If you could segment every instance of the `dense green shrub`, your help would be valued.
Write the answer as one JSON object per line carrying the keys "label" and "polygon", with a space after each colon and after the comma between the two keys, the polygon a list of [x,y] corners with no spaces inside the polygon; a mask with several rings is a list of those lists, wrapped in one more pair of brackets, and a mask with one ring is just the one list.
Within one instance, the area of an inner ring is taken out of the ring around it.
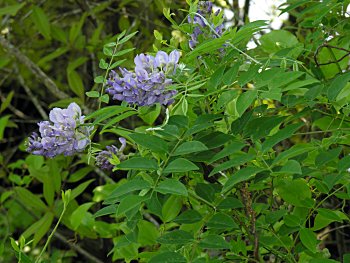
{"label": "dense green shrub", "polygon": [[[206,13],[198,1],[171,3],[167,1],[109,1],[96,3],[49,1],[39,4],[8,2],[0,11],[3,21],[0,43],[3,47],[0,63],[4,88],[1,92],[0,140],[5,149],[1,155],[1,234],[0,259],[5,262],[47,262],[333,262],[350,262],[350,252],[346,232],[349,223],[350,175],[349,139],[350,131],[349,15],[346,11],[350,2],[332,0],[315,2],[291,0],[279,8],[292,16],[281,30],[263,31],[268,25],[266,21],[248,22],[242,26],[222,29],[222,13]],[[46,109],[54,107],[66,108],[72,102],[79,104],[85,114],[83,125],[76,106],[60,121],[61,111],[55,109],[50,115],[51,123],[44,123],[40,136],[56,140],[47,151],[37,150],[45,143],[38,137],[25,142],[24,138],[37,129],[36,120],[48,119]],[[155,64],[148,65],[147,59],[140,56],[144,68],[136,67],[132,59],[143,51],[155,57]],[[119,65],[129,70],[123,72],[124,79],[112,73]],[[61,149],[79,141],[84,136],[84,146]],[[257,48],[246,50],[247,43],[255,39]],[[105,168],[112,167],[113,171],[99,169],[98,164]],[[181,53],[178,63],[174,49]],[[45,135],[55,128],[55,135]],[[104,148],[112,144],[118,148]],[[26,149],[35,154],[25,154]],[[189,40],[196,42],[189,47]]]}

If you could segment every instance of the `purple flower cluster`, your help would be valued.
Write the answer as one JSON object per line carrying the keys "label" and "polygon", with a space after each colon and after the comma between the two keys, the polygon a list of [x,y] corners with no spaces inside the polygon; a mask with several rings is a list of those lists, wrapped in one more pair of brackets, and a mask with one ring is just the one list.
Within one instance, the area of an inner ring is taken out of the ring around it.
{"label": "purple flower cluster", "polygon": [[50,111],[49,118],[51,122],[47,121],[43,121],[38,123],[40,135],[35,132],[28,138],[27,151],[33,154],[46,156],[51,158],[61,154],[68,156],[73,155],[74,153],[83,151],[90,142],[89,134],[93,127],[89,126],[81,126],[84,122],[84,116],[82,116],[80,107],[75,103],[71,103],[67,109],[54,108]]}
{"label": "purple flower cluster", "polygon": [[96,157],[96,165],[105,170],[112,170],[114,166],[114,165],[110,163],[109,159],[113,157],[113,154],[117,156],[119,159],[120,160],[124,160],[125,158],[123,151],[125,149],[126,145],[126,139],[122,137],[120,137],[119,140],[121,144],[121,146],[119,149],[115,146],[114,145],[108,146],[106,146],[106,150],[99,152]]}
{"label": "purple flower cluster", "polygon": [[[194,15],[193,20],[190,15],[189,17],[188,15],[188,22],[199,26],[195,26],[191,35],[191,38],[189,42],[190,49],[194,49],[196,45],[200,42],[199,38],[203,35],[203,38],[217,38],[217,37],[222,35],[224,27],[223,23],[216,27],[211,22],[211,27],[215,30],[216,34],[211,31],[211,30],[205,22],[202,17],[203,17],[210,23],[211,19],[213,5],[212,2],[208,1],[202,1],[198,3],[198,8],[197,13],[200,15]],[[214,16],[218,16],[221,10],[217,10],[214,15]]]}
{"label": "purple flower cluster", "polygon": [[176,90],[168,90],[167,87],[172,84],[172,80],[166,77],[175,73],[180,54],[176,49],[169,54],[163,51],[158,51],[155,57],[150,55],[141,54],[136,56],[134,60],[136,66],[133,73],[124,68],[120,68],[121,76],[118,75],[115,71],[111,71],[110,77],[107,83],[108,87],[106,91],[114,100],[125,101],[130,104],[135,104],[141,106],[149,106],[158,103],[165,105],[173,103],[173,98],[177,92]]}

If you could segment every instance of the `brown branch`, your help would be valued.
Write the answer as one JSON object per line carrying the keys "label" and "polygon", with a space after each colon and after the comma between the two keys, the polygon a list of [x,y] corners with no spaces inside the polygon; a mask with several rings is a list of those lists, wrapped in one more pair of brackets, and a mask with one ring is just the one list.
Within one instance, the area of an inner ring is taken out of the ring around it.
{"label": "brown branch", "polygon": [[91,254],[87,251],[80,247],[80,246],[68,241],[64,236],[57,231],[54,234],[55,237],[61,241],[65,243],[69,246],[74,250],[76,251],[92,262],[97,263],[103,263],[103,261],[102,261]]}
{"label": "brown branch", "polygon": [[[315,53],[314,56],[314,60],[316,64],[318,67],[320,66],[333,64],[337,63],[341,61],[349,55],[350,55],[350,50],[344,48],[331,45],[327,44],[322,44],[317,48]],[[325,47],[327,48],[340,50],[346,52],[348,52],[340,58],[333,61],[331,61],[323,63],[319,63],[317,57],[321,49]]]}
{"label": "brown branch", "polygon": [[42,107],[39,101],[35,95],[34,97],[34,95],[30,89],[26,84],[22,76],[17,72],[17,77],[19,82],[27,94],[28,96],[31,100],[34,106],[38,111],[43,119],[48,119],[48,116],[44,109]]}
{"label": "brown branch", "polygon": [[52,79],[50,78],[33,62],[24,54],[16,47],[7,40],[2,36],[0,36],[0,44],[10,55],[15,57],[19,62],[23,64],[41,81],[52,95],[59,99],[65,99],[70,97],[65,93],[59,89]]}
{"label": "brown branch", "polygon": [[258,234],[256,230],[256,213],[252,207],[252,200],[251,195],[248,189],[248,185],[246,183],[242,189],[241,188],[241,193],[245,204],[246,212],[246,213],[250,220],[251,226],[251,233],[254,238],[253,251],[254,259],[258,262],[260,262],[259,248],[259,238]]}
{"label": "brown branch", "polygon": [[246,23],[246,21],[249,16],[250,0],[245,0],[244,9],[243,18],[243,22]]}

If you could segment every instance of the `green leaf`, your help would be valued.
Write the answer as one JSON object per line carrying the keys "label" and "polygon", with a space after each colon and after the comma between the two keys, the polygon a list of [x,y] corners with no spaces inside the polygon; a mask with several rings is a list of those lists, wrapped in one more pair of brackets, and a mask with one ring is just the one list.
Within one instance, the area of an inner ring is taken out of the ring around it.
{"label": "green leaf", "polygon": [[44,177],[43,186],[43,193],[46,203],[50,206],[52,206],[54,201],[55,191],[54,186],[54,182],[50,176],[46,176]]}
{"label": "green leaf", "polygon": [[[238,80],[238,84],[241,86],[243,86],[254,79],[258,73],[258,72],[262,65],[256,64],[257,65],[251,64],[249,68],[246,72],[244,72],[239,76]],[[253,91],[252,89],[251,91]]]}
{"label": "green leaf", "polygon": [[238,199],[233,197],[226,197],[223,201],[218,204],[217,208],[220,209],[230,209],[243,208],[244,206],[242,202]]}
{"label": "green leaf", "polygon": [[114,56],[114,57],[121,56],[130,52],[136,49],[134,48],[130,48],[128,49],[124,49],[115,53]]}
{"label": "green leaf", "polygon": [[13,97],[14,93],[14,91],[10,91],[7,96],[5,100],[1,103],[0,112],[1,113],[9,106]]}
{"label": "green leaf", "polygon": [[122,120],[123,120],[133,115],[135,115],[138,113],[135,111],[128,111],[110,119],[103,127],[100,134],[102,134],[105,130],[114,125]]}
{"label": "green leaf", "polygon": [[84,86],[83,82],[78,73],[74,70],[70,71],[72,72],[67,73],[68,82],[71,90],[78,96],[82,99],[84,99]]}
{"label": "green leaf", "polygon": [[107,69],[108,67],[108,63],[104,60],[106,59],[101,58],[103,59],[100,59],[99,64],[99,68],[103,69]]}
{"label": "green leaf", "polygon": [[343,147],[339,147],[332,149],[328,151],[321,151],[319,155],[317,155],[315,160],[315,164],[319,167],[326,165],[329,162],[333,160],[338,158],[339,155],[343,149]]}
{"label": "green leaf", "polygon": [[239,229],[239,227],[234,221],[231,217],[226,214],[222,213],[217,213],[213,215],[209,221],[208,220],[207,227],[208,227],[212,229],[231,229],[236,228],[234,229]]}
{"label": "green leaf", "polygon": [[163,206],[162,209],[162,221],[165,222],[169,222],[175,218],[180,212],[182,208],[183,204],[183,202],[182,197],[175,195],[171,195],[166,201]]}
{"label": "green leaf", "polygon": [[280,169],[278,173],[293,174],[302,174],[302,172],[301,167],[299,162],[295,160],[288,160],[286,164],[283,165],[281,169]]}
{"label": "green leaf", "polygon": [[273,161],[273,165],[274,165],[280,162],[299,155],[312,150],[315,147],[309,144],[301,143],[293,146],[289,149],[279,154]]}
{"label": "green leaf", "polygon": [[276,190],[281,197],[287,202],[293,205],[303,207],[307,206],[304,201],[311,198],[311,191],[307,183],[304,179],[300,178],[294,180],[287,178],[275,179],[275,184]]}
{"label": "green leaf", "polygon": [[283,220],[286,226],[291,227],[296,227],[300,228],[300,227],[302,223],[302,219],[297,216],[296,216],[292,214],[288,214],[284,216]]}
{"label": "green leaf", "polygon": [[213,156],[209,163],[210,164],[225,157],[232,155],[232,154],[240,151],[246,144],[245,144],[241,142],[234,142],[228,145],[222,150]]}
{"label": "green leaf", "polygon": [[94,203],[93,202],[89,202],[79,206],[79,207],[74,210],[70,217],[70,222],[72,226],[73,230],[77,230],[80,225],[83,221],[86,216],[87,212],[91,207]]}
{"label": "green leaf", "polygon": [[264,169],[257,167],[246,167],[241,169],[234,174],[230,176],[228,180],[226,182],[222,190],[222,193],[232,190],[233,187],[238,183],[248,180],[253,177],[256,173],[260,172]]}
{"label": "green leaf", "polygon": [[118,61],[117,61],[112,64],[109,68],[109,69],[113,69],[118,66],[125,62],[127,59],[123,59]]}
{"label": "green leaf", "polygon": [[153,151],[159,153],[164,153],[168,152],[168,146],[166,142],[160,138],[156,136],[147,134],[136,133],[128,135],[130,138],[135,141],[135,143]]}
{"label": "green leaf", "polygon": [[274,30],[264,35],[259,39],[261,42],[261,46],[264,51],[270,54],[276,53],[280,50],[297,46],[299,43],[298,39],[293,34],[288,31],[284,30]]}
{"label": "green leaf", "polygon": [[184,196],[188,196],[188,193],[186,187],[182,183],[175,179],[166,179],[160,183],[156,188],[155,191],[159,192],[163,194],[172,194]]}
{"label": "green leaf", "polygon": [[[320,81],[316,79],[312,78],[308,78],[308,79],[295,82],[291,84],[284,88],[283,87],[283,91],[286,91],[298,89],[304,87],[310,86],[311,84],[320,83]],[[313,84],[312,88],[314,86]]]}
{"label": "green leaf", "polygon": [[297,123],[288,126],[278,131],[277,133],[266,139],[262,145],[262,152],[264,153],[270,149],[276,144],[281,141],[286,139],[292,136],[294,133],[296,131],[305,124],[301,123]]}
{"label": "green leaf", "polygon": [[19,187],[15,187],[15,192],[22,203],[25,207],[29,207],[35,210],[43,212],[47,210],[47,208],[43,201],[36,195],[35,195],[27,189]]}
{"label": "green leaf", "polygon": [[158,166],[156,161],[155,160],[151,160],[143,157],[133,157],[117,165],[117,168],[123,170],[130,170],[134,169],[141,170],[157,170]]}
{"label": "green leaf", "polygon": [[102,95],[100,98],[99,96],[99,101],[103,102],[107,104],[109,103],[109,95],[107,94]]}
{"label": "green leaf", "polygon": [[203,217],[202,216],[200,213],[195,210],[188,210],[182,213],[173,220],[173,222],[180,224],[192,224],[201,221]]}
{"label": "green leaf", "polygon": [[73,200],[74,199],[82,193],[95,179],[91,179],[87,181],[84,181],[86,182],[80,184],[80,185],[73,189],[71,193],[71,198],[69,199]]}
{"label": "green leaf", "polygon": [[37,242],[45,235],[48,229],[47,228],[47,223],[49,224],[49,228],[54,218],[54,217],[53,213],[49,212],[45,213],[40,219],[28,227],[22,235],[25,239],[29,239],[32,235],[38,232],[41,234],[37,235]]}
{"label": "green leaf", "polygon": [[163,34],[158,31],[159,30],[154,30],[153,32],[156,39],[160,41],[161,41],[163,37],[162,35]]}
{"label": "green leaf", "polygon": [[[331,259],[321,258],[313,258],[308,262],[313,263],[340,263],[340,261],[335,260]],[[349,261],[345,259],[341,262],[349,262]]]}
{"label": "green leaf", "polygon": [[149,261],[149,263],[187,263],[186,259],[180,254],[175,252],[163,252],[152,257]]}
{"label": "green leaf", "polygon": [[43,36],[48,40],[52,39],[51,38],[51,30],[49,20],[46,15],[44,11],[40,7],[36,6],[34,6],[31,17],[36,27]]}
{"label": "green leaf", "polygon": [[174,231],[166,233],[162,236],[158,238],[158,242],[162,244],[177,244],[177,245],[181,244],[181,245],[192,242],[194,241],[193,236],[193,235],[188,232],[181,230],[174,230]]}
{"label": "green leaf", "polygon": [[209,235],[203,239],[199,244],[199,247],[205,249],[229,249],[230,247],[229,243],[227,243],[223,237],[219,235]]}
{"label": "green leaf", "polygon": [[161,111],[161,105],[157,103],[156,105],[151,106],[147,106],[139,107],[139,117],[145,122],[149,125],[152,126],[155,121],[158,117]]}
{"label": "green leaf", "polygon": [[251,154],[242,153],[238,153],[234,155],[233,154],[232,159],[217,166],[210,172],[209,177],[215,174],[228,169],[244,164],[249,161],[253,159],[254,159],[255,156]]}
{"label": "green leaf", "polygon": [[235,63],[229,70],[227,70],[223,76],[223,83],[226,85],[231,85],[236,79],[240,64],[239,63]]}
{"label": "green leaf", "polygon": [[123,215],[129,211],[137,207],[140,207],[142,202],[146,200],[146,198],[142,196],[134,195],[129,195],[122,199],[117,209],[117,216]]}
{"label": "green leaf", "polygon": [[85,93],[87,97],[98,98],[100,95],[98,91],[89,91]]}
{"label": "green leaf", "polygon": [[11,116],[12,115],[6,115],[0,118],[0,139],[1,141],[4,137],[4,133],[5,129],[6,128],[8,123]]}
{"label": "green leaf", "polygon": [[219,49],[224,44],[226,40],[231,39],[235,33],[235,31],[234,30],[230,30],[232,31],[228,32],[219,38],[217,38],[206,41],[203,43],[199,45],[192,51],[186,54],[186,59],[189,60],[194,60],[196,57],[201,55],[205,53],[208,53],[215,50]]}
{"label": "green leaf", "polygon": [[197,184],[195,187],[195,193],[200,197],[201,197],[209,202],[214,202],[215,198],[216,190],[212,184],[201,183],[197,183]]}
{"label": "green leaf", "polygon": [[[318,208],[317,210],[318,214],[322,216],[327,219],[334,221],[340,222],[344,219],[347,219],[347,216],[346,216],[339,211],[333,211],[329,209],[323,208]],[[343,215],[345,216],[343,217],[339,216],[339,213]]]}
{"label": "green leaf", "polygon": [[285,215],[287,214],[287,210],[286,210],[280,209],[282,210],[271,211],[267,212],[265,219],[267,223],[272,224],[276,223],[279,220]]}
{"label": "green leaf", "polygon": [[117,115],[126,111],[132,110],[131,108],[122,106],[106,106],[94,112],[93,112],[85,117],[85,120],[89,120],[93,118],[96,118],[93,124],[95,124],[111,117]]}
{"label": "green leaf", "polygon": [[106,215],[115,214],[116,214],[117,210],[117,205],[113,204],[105,207],[104,207],[96,212],[94,215],[94,219],[95,218]]}
{"label": "green leaf", "polygon": [[215,132],[209,133],[209,134],[200,138],[199,140],[205,144],[209,149],[211,149],[219,147],[232,140],[233,138],[233,136],[222,132],[217,131]]}
{"label": "green leaf", "polygon": [[347,72],[347,73],[337,76],[331,83],[327,91],[327,95],[330,101],[335,101],[339,93],[343,90],[350,80],[350,72]]}
{"label": "green leaf", "polygon": [[140,220],[137,225],[139,231],[138,232],[137,242],[143,246],[149,245],[153,245],[157,243],[157,239],[160,235],[158,228],[152,223],[144,220]]}
{"label": "green leaf", "polygon": [[151,188],[151,184],[147,181],[144,180],[140,178],[137,178],[120,185],[111,192],[106,199],[104,203],[109,204],[114,203],[118,201],[120,197],[131,192],[140,190],[149,189]]}
{"label": "green leaf", "polygon": [[54,214],[50,212],[47,212],[38,222],[38,227],[34,234],[33,243],[34,248],[39,242],[46,234],[49,230],[51,225],[54,218]]}
{"label": "green leaf", "polygon": [[208,80],[207,85],[208,86],[208,90],[216,90],[216,89],[221,82],[222,80],[225,69],[225,65],[223,65],[216,69],[216,71],[212,74],[210,79]]}
{"label": "green leaf", "polygon": [[316,234],[312,231],[311,230],[306,228],[303,228],[299,231],[300,235],[300,239],[303,245],[309,250],[313,253],[316,253],[317,251],[316,247],[318,242],[317,239]]}
{"label": "green leaf", "polygon": [[350,262],[350,253],[347,253],[343,255],[343,262]]}
{"label": "green leaf", "polygon": [[80,57],[71,62],[69,62],[67,69],[67,74],[68,74],[86,62],[89,59],[86,57]]}
{"label": "green leaf", "polygon": [[138,33],[138,31],[134,31],[136,32],[131,33],[128,35],[127,35],[118,41],[119,44],[122,44],[128,41],[129,40]]}
{"label": "green leaf", "polygon": [[177,155],[185,155],[191,153],[204,151],[208,150],[207,146],[202,143],[203,142],[195,141],[189,141],[182,144],[178,147],[176,149],[172,155],[176,156]]}
{"label": "green leaf", "polygon": [[109,57],[112,57],[113,55],[114,48],[110,47],[105,45],[103,48],[103,54]]}
{"label": "green leaf", "polygon": [[257,97],[257,90],[248,90],[240,95],[237,100],[236,104],[236,108],[239,115],[240,116],[244,115],[243,114],[248,108],[255,100]]}
{"label": "green leaf", "polygon": [[102,76],[98,76],[94,78],[94,82],[98,84],[104,83],[104,77]]}
{"label": "green leaf", "polygon": [[72,183],[77,182],[84,178],[87,174],[93,170],[93,168],[91,167],[85,167],[83,168],[78,170],[69,176],[68,182]]}
{"label": "green leaf", "polygon": [[15,16],[17,13],[26,3],[24,2],[25,3],[11,5],[4,7],[0,8],[0,16],[6,15]]}
{"label": "green leaf", "polygon": [[244,131],[245,136],[251,136],[254,141],[262,138],[270,134],[270,133],[273,129],[281,124],[285,119],[286,118],[282,116],[278,116],[274,115],[275,116],[265,116],[254,118],[249,120]]}
{"label": "green leaf", "polygon": [[350,169],[350,155],[347,155],[338,162],[338,166],[337,167],[339,171],[346,171],[349,167]]}
{"label": "green leaf", "polygon": [[195,164],[191,162],[186,159],[182,158],[178,158],[168,164],[166,168],[163,171],[163,173],[171,173],[180,172],[180,173],[197,170],[199,169]]}

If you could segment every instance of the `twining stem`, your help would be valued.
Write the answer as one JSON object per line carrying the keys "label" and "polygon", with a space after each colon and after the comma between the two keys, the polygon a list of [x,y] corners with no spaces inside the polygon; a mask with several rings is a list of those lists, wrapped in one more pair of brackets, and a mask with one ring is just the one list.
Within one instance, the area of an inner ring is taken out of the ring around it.
{"label": "twining stem", "polygon": [[61,221],[66,210],[67,203],[64,203],[63,209],[61,214],[54,228],[48,238],[44,246],[44,247],[35,262],[36,263],[40,263],[40,260],[44,252],[45,252],[47,247],[55,233]]}

